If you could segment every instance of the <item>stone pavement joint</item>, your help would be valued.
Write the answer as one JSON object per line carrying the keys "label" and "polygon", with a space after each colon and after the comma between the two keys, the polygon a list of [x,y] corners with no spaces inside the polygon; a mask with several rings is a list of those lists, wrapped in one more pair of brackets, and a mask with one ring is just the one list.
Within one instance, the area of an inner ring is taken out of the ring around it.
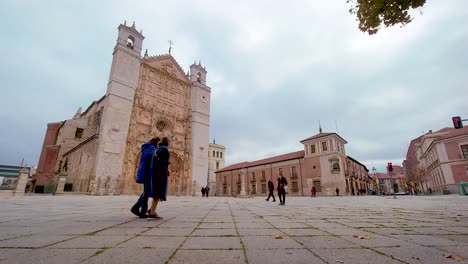
{"label": "stone pavement joint", "polygon": [[[203,197],[168,197],[168,201],[158,204],[158,213],[164,219],[139,219],[129,211],[138,196],[33,196],[1,198],[0,217],[0,264],[9,263],[187,263],[205,264],[218,263],[291,263],[468,263],[468,197],[453,195],[441,196],[403,196],[396,200],[378,196],[348,197],[288,197],[286,206],[280,206],[276,203],[266,202],[263,197],[249,198]],[[446,257],[451,254],[462,255],[465,259],[458,261]]]}

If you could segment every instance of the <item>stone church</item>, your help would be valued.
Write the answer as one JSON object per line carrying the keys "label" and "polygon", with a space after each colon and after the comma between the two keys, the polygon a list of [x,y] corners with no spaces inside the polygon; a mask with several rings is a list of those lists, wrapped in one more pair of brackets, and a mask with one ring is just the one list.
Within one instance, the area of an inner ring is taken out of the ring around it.
{"label": "stone church", "polygon": [[192,195],[208,184],[210,108],[210,99],[211,89],[207,84],[207,69],[199,63],[192,64],[189,71],[185,72],[170,53],[156,56],[149,56],[147,51],[141,56],[144,37],[134,24],[128,27],[125,23],[118,26],[118,37],[113,52],[113,57],[106,94],[97,101],[92,102],[86,110],[79,109],[72,119],[48,124],[36,175],[33,179],[35,192],[50,192],[60,182],[64,183],[65,191],[103,195],[135,194],[140,192],[141,186],[135,183],[135,173],[137,169],[141,145],[153,137],[169,137],[171,154],[169,185],[168,189],[169,195]]}

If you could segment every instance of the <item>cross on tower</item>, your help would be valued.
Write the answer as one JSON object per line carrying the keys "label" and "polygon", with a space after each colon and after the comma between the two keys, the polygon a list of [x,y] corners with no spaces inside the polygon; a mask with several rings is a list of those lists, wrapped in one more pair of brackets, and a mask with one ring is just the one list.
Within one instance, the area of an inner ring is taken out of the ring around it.
{"label": "cross on tower", "polygon": [[172,46],[173,42],[170,40],[168,41],[170,46],[169,47],[169,54],[171,54]]}

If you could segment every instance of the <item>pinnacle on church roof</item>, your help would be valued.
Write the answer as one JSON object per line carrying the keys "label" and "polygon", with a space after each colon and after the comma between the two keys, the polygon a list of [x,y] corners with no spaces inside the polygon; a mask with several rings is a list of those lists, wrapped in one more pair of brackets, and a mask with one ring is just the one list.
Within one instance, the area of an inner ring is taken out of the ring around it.
{"label": "pinnacle on church roof", "polygon": [[124,22],[124,26],[126,26],[126,19]]}
{"label": "pinnacle on church roof", "polygon": [[149,57],[148,54],[148,50],[146,49],[144,56],[145,59]]}
{"label": "pinnacle on church roof", "polygon": [[135,28],[135,22],[133,20],[132,28]]}

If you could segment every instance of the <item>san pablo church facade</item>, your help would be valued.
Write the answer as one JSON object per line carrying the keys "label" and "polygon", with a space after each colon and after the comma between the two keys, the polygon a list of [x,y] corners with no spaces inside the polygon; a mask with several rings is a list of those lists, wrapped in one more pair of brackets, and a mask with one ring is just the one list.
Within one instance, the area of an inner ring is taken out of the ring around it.
{"label": "san pablo church facade", "polygon": [[209,170],[210,159],[215,157],[209,154],[210,100],[211,89],[207,84],[207,70],[199,63],[192,64],[186,74],[170,53],[158,56],[148,56],[147,52],[141,57],[144,35],[135,28],[135,24],[128,26],[124,23],[119,25],[117,41],[114,50],[107,90],[104,96],[93,103],[83,112],[80,108],[73,118],[64,121],[48,124],[36,175],[33,181],[36,192],[47,192],[47,188],[53,188],[59,179],[65,183],[65,187],[68,191],[98,195],[136,194],[140,192],[141,186],[135,183],[135,173],[137,168],[141,145],[156,136],[170,138],[171,161],[168,191],[170,195],[193,195],[206,185],[211,184],[214,190],[214,169]]}

